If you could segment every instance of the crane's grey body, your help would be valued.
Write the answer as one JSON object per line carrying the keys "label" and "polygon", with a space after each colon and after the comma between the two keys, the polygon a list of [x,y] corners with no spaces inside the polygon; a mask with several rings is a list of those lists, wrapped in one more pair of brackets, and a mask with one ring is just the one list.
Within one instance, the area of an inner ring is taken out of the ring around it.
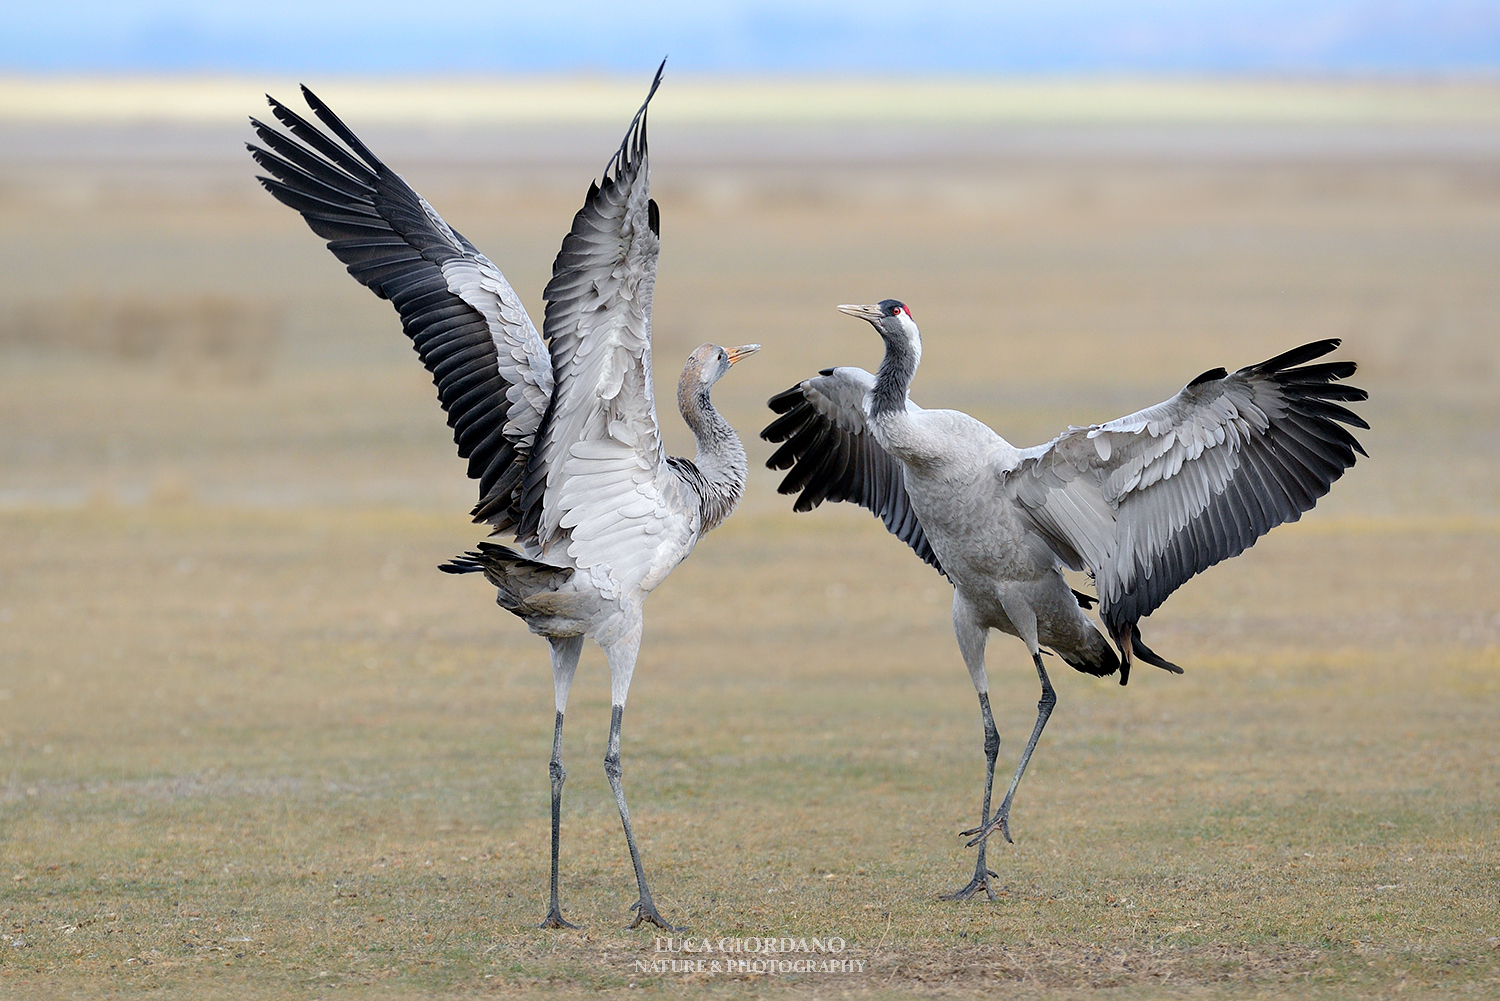
{"label": "crane's grey body", "polygon": [[460,452],[481,487],[473,518],[515,538],[517,548],[487,543],[441,567],[451,573],[481,572],[497,588],[497,602],[550,642],[556,712],[552,760],[552,869],[547,927],[565,927],[558,894],[563,717],[585,637],[593,637],[607,655],[611,680],[612,718],[605,768],[618,806],[640,892],[633,928],[646,920],[667,929],[649,893],[622,787],[619,750],[621,720],[642,637],[644,600],[692,550],[700,537],[732,513],[745,484],[747,459],[738,438],[709,401],[711,388],[735,362],[759,348],[702,345],[691,354],[679,380],[678,405],[698,444],[695,460],[666,456],[652,391],[650,325],[659,243],[659,211],[650,197],[645,111],[661,80],[661,69],[599,184],[592,184],[555,261],[540,335],[504,275],[386,166],[309,90],[302,91],[317,116],[342,144],[272,99],[273,112],[290,134],[251,120],[269,150],[251,145],[252,156],[275,177],[259,179],[276,198],[300,212],[357,279],[397,307],[405,330],[433,378]]}
{"label": "crane's grey body", "polygon": [[[984,839],[996,829],[1007,837],[1011,800],[1057,698],[1041,659],[1048,650],[1081,672],[1127,680],[1134,657],[1177,674],[1182,670],[1145,647],[1136,624],[1182,583],[1211,564],[1237,554],[1275,525],[1301,517],[1363,450],[1341,424],[1368,425],[1335,401],[1362,401],[1363,391],[1335,383],[1355,371],[1347,361],[1296,367],[1335,348],[1337,340],[1312,343],[1232,374],[1220,368],[1202,374],[1169,401],[1107,424],[1071,429],[1046,445],[1020,450],[966,413],[918,408],[907,396],[921,353],[920,334],[905,304],[889,299],[877,305],[839,307],[875,326],[887,348],[877,376],[856,368],[831,368],[771,399],[770,406],[781,416],[761,433],[765,439],[785,443],[767,465],[791,470],[779,489],[800,495],[795,509],[808,511],[825,500],[856,502],[879,515],[890,530],[954,583],[954,632],[980,702],[987,770],[980,827],[966,832],[980,848],[974,878],[955,898],[990,889]],[[990,628],[1016,636],[1026,644],[1042,687],[1037,720],[1001,806],[990,815],[991,786],[999,742],[989,704],[984,652]],[[1073,591],[1063,569],[1087,570],[1097,583],[1098,599]],[[1103,627],[1085,612],[1097,600]]]}
{"label": "crane's grey body", "polygon": [[1083,611],[1062,573],[1060,562],[1019,512],[1007,481],[1023,454],[984,424],[964,413],[946,410],[923,410],[914,405],[869,419],[875,442],[902,463],[906,490],[928,540],[955,589],[954,615],[980,627],[997,629],[1024,640],[1031,650],[1044,645],[1070,660],[1097,656],[1104,635]]}
{"label": "crane's grey body", "polygon": [[[532,632],[556,641],[592,636],[610,659],[613,706],[624,706],[641,637],[644,599],[689,555],[700,538],[731,514],[743,491],[748,464],[740,439],[712,406],[708,391],[731,365],[758,348],[752,344],[731,350],[704,344],[689,358],[679,382],[679,408],[700,446],[694,459],[649,454],[625,443],[659,438],[652,409],[650,426],[632,429],[616,408],[600,407],[597,422],[604,431],[556,449],[554,463],[567,474],[557,502],[563,514],[537,524],[556,528],[526,537],[523,553],[490,543],[444,566],[449,572],[483,572],[497,587],[497,603],[523,619]],[[573,645],[563,644],[554,660],[557,712],[563,713],[577,658]]]}

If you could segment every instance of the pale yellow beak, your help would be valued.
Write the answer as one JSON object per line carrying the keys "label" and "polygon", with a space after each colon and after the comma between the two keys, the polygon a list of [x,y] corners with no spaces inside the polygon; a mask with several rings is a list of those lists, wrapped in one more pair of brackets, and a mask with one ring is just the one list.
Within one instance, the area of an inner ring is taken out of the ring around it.
{"label": "pale yellow beak", "polygon": [[729,365],[732,366],[745,357],[755,353],[761,349],[761,345],[757,344],[748,344],[726,350]]}
{"label": "pale yellow beak", "polygon": [[851,316],[873,322],[879,322],[883,317],[883,313],[878,305],[841,304],[836,307],[839,311]]}

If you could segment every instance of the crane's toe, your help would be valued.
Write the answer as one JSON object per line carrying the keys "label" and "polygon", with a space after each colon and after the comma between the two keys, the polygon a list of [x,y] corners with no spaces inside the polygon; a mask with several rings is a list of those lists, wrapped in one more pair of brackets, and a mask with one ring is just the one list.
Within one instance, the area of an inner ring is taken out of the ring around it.
{"label": "crane's toe", "polygon": [[547,916],[544,920],[538,927],[544,929],[577,929],[579,926],[565,920],[562,916],[560,908],[554,907],[549,912]]}
{"label": "crane's toe", "polygon": [[959,832],[960,836],[972,838],[966,843],[966,847],[973,847],[986,841],[988,837],[998,829],[1008,844],[1015,844],[1008,831],[1008,812],[1002,812],[983,826]]}
{"label": "crane's toe", "polygon": [[941,895],[939,899],[953,901],[960,901],[968,899],[974,895],[982,888],[986,894],[988,899],[992,901],[996,899],[996,895],[990,883],[991,878],[998,878],[998,874],[988,868],[981,854],[974,876],[966,886],[952,893]]}
{"label": "crane's toe", "polygon": [[636,929],[644,923],[652,923],[662,930],[671,931],[682,930],[671,925],[663,919],[649,898],[644,898],[632,905],[630,909],[636,912],[636,917],[627,928]]}

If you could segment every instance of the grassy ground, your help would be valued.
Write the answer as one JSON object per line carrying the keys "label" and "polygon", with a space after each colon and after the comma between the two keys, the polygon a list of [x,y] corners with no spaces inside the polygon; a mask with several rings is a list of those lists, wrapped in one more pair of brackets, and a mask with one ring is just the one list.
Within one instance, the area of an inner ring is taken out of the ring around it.
{"label": "grassy ground", "polygon": [[[601,765],[609,712],[600,654],[589,648],[568,715],[562,893],[578,932],[543,932],[551,692],[543,645],[493,606],[485,587],[433,570],[478,537],[462,516],[470,496],[425,381],[382,304],[367,301],[292,218],[224,180],[221,197],[121,196],[102,184],[80,203],[0,188],[7,303],[69,296],[76,272],[97,276],[89,295],[232,295],[287,316],[281,351],[259,381],[79,348],[10,350],[0,370],[0,983],[3,997],[381,997],[631,990],[682,994],[1340,997],[1500,994],[1500,754],[1494,741],[1500,701],[1500,433],[1499,293],[1500,197],[1493,166],[1399,161],[1370,164],[968,164],[861,174],[854,189],[820,172],[724,177],[663,172],[664,250],[657,343],[663,377],[703,338],[768,348],[721,385],[725,409],[743,432],[761,426],[763,399],[817,366],[875,361],[877,344],[830,304],[897,294],[911,303],[926,333],[921,402],[965,406],[1021,444],[1158,400],[1203,368],[1252,362],[1303,338],[1339,334],[1364,366],[1370,454],[1312,515],[1189,585],[1145,624],[1148,641],[1189,673],[1138,671],[1129,688],[1071,673],[1014,811],[1016,843],[991,854],[1005,892],[997,903],[937,901],[973,871],[956,831],[975,823],[983,768],[975,702],[950,635],[947,588],[862,511],[792,517],[759,471],[742,513],[708,539],[653,598],[623,741],[625,780],[659,906],[694,938],[841,938],[851,973],[650,973],[649,964],[688,957],[627,924],[634,882]],[[542,184],[526,199],[453,171],[422,187],[534,299],[573,200]],[[1037,691],[1020,645],[997,636],[989,661],[1006,762],[1029,731]]]}

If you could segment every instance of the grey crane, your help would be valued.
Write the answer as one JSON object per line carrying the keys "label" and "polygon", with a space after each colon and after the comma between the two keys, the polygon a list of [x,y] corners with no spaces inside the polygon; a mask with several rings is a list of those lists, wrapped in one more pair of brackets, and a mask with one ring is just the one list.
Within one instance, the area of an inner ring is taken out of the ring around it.
{"label": "grey crane", "polygon": [[[996,829],[1010,842],[1008,823],[1013,797],[1057,699],[1041,657],[1044,646],[1079,672],[1128,680],[1133,658],[1181,674],[1144,644],[1137,624],[1193,575],[1246,549],[1272,528],[1307,512],[1364,450],[1342,425],[1369,426],[1340,403],[1367,399],[1365,391],[1335,382],[1356,372],[1353,361],[1306,364],[1335,350],[1339,340],[1318,340],[1230,374],[1220,367],[1200,374],[1168,401],[1108,423],[1071,428],[1046,445],[1019,449],[964,412],[920,409],[907,395],[922,352],[920,333],[906,304],[890,298],[875,305],[840,305],[840,311],[872,323],[886,347],[877,375],[855,368],[830,368],[771,399],[768,406],[780,416],[761,432],[764,439],[785,444],[767,461],[771,469],[790,469],[779,492],[799,494],[794,510],[809,511],[824,501],[850,501],[877,513],[889,530],[954,584],[952,619],[961,654],[979,697],[986,769],[980,826],[962,833],[979,849],[974,878],[947,898],[965,899],[982,889],[994,900],[985,840]],[[1028,647],[1042,688],[1036,721],[1000,807],[989,814],[999,739],[989,703],[984,651],[991,628],[1019,637]],[[1097,599],[1071,589],[1061,570],[1088,571],[1097,588]],[[1084,613],[1097,602],[1104,629]]]}
{"label": "grey crane", "polygon": [[661,80],[662,68],[599,182],[592,184],[555,261],[540,336],[502,273],[375,155],[305,86],[302,95],[331,136],[272,98],[269,105],[286,132],[250,119],[264,147],[249,145],[252,156],[271,176],[258,178],[273,196],[299,212],[356,279],[390,302],[434,382],[470,477],[480,480],[473,520],[513,536],[519,549],[486,542],[440,568],[451,573],[481,572],[497,589],[497,603],[550,642],[556,713],[551,760],[551,874],[548,912],[541,927],[575,927],[563,918],[558,886],[564,712],[585,636],[592,636],[607,655],[613,708],[604,767],[618,807],[639,891],[632,928],[646,921],[667,929],[648,887],[621,781],[620,738],[622,716],[642,636],[644,598],[735,508],[745,485],[748,464],[739,438],[710,402],[710,389],[735,363],[760,347],[703,344],[689,356],[678,384],[678,405],[698,444],[694,460],[665,455],[652,390],[650,322],[659,245],[659,209],[649,195],[646,110]]}

